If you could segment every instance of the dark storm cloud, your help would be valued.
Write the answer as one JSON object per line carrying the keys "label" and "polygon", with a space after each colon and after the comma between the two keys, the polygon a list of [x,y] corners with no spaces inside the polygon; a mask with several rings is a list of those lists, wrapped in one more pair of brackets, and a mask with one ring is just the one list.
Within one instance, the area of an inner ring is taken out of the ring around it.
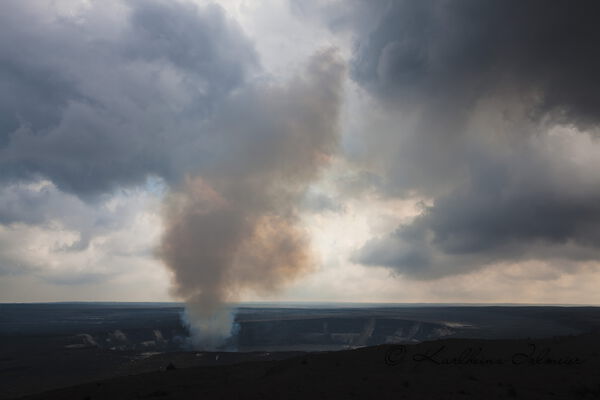
{"label": "dark storm cloud", "polygon": [[437,197],[433,205],[424,207],[421,214],[410,223],[401,226],[392,234],[367,242],[356,256],[357,261],[369,265],[384,265],[415,278],[426,279],[466,272],[489,264],[537,259],[557,261],[565,266],[571,262],[593,260],[600,256],[600,181],[595,177],[586,177],[573,165],[557,164],[555,159],[533,160],[527,158],[527,154],[514,155],[502,163],[481,160],[469,180],[446,194]]}
{"label": "dark storm cloud", "polygon": [[600,5],[594,1],[577,1],[509,0],[500,2],[469,0],[427,0],[418,2],[406,1],[392,1],[376,29],[358,46],[353,66],[354,78],[381,96],[404,102],[417,102],[452,101],[449,108],[468,107],[482,96],[512,89],[534,93],[537,97],[539,111],[561,111],[570,122],[598,123],[600,95],[589,83],[597,81],[597,72],[600,67],[600,53],[596,50],[600,39],[600,32],[596,27],[596,16],[600,10]]}
{"label": "dark storm cloud", "polygon": [[370,34],[359,38],[352,64],[352,77],[382,102],[391,118],[386,130],[372,133],[367,140],[371,152],[386,160],[384,174],[387,186],[384,190],[388,195],[419,195],[433,200],[412,222],[400,226],[394,233],[370,240],[354,257],[366,265],[382,265],[409,276],[426,279],[470,271],[488,264],[536,259],[547,260],[558,266],[562,262],[596,260],[600,252],[600,192],[596,175],[600,147],[597,136],[600,119],[600,93],[596,89],[600,67],[600,36],[595,17],[600,9],[598,2],[492,1],[459,0],[451,1],[390,2],[384,16]]}
{"label": "dark storm cloud", "polygon": [[49,15],[35,8],[37,3],[12,1],[3,2],[0,24],[0,179],[7,181],[48,178],[62,190],[89,197],[123,186],[141,183],[148,175],[157,175],[169,181],[177,181],[187,171],[198,167],[207,160],[209,152],[202,130],[212,111],[225,96],[243,83],[257,64],[257,58],[251,45],[237,26],[227,18],[219,6],[196,7],[185,2],[156,1],[113,3],[104,6],[93,4],[76,17]]}
{"label": "dark storm cloud", "polygon": [[[142,5],[130,0],[129,4],[133,6],[130,30],[125,41],[123,56],[137,58],[150,62],[165,62],[173,65],[186,74],[190,84],[195,86],[199,96],[210,102],[227,93],[244,82],[249,68],[257,61],[251,45],[234,22],[227,19],[222,9],[215,5],[210,5],[198,12],[196,5],[173,2],[149,2]],[[197,108],[193,111],[203,111]]]}

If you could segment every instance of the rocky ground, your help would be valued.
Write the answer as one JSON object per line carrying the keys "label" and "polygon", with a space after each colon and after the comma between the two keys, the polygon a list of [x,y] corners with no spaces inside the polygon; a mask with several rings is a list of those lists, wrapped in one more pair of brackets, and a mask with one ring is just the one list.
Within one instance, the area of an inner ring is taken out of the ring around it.
{"label": "rocky ground", "polygon": [[290,353],[277,357],[269,353],[201,353],[197,352],[162,354],[131,370],[132,375],[103,380],[29,396],[23,399],[180,399],[200,398],[205,399],[299,399],[311,398],[326,399],[349,398],[394,399],[465,399],[469,398],[502,399],[587,399],[600,398],[600,335],[588,334],[584,335],[531,340],[499,340],[453,339],[440,340],[411,345],[383,345],[344,351],[298,354]]}

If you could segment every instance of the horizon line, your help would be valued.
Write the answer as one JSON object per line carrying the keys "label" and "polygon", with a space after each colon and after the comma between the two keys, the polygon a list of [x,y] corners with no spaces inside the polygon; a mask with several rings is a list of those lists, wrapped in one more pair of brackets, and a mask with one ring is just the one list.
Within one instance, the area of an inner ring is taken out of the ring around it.
{"label": "horizon line", "polygon": [[[580,303],[537,303],[515,302],[363,302],[341,301],[243,301],[226,303],[229,306],[296,306],[300,305],[323,306],[331,305],[364,306],[460,306],[468,307],[471,306],[529,306],[533,307],[537,306],[560,307],[600,307],[600,304]],[[157,305],[161,304],[166,305],[176,305],[184,307],[186,303],[181,301],[118,301],[102,300],[98,301],[94,300],[77,300],[75,301],[42,301],[20,302],[0,302],[0,305],[58,305],[81,304],[106,304]]]}

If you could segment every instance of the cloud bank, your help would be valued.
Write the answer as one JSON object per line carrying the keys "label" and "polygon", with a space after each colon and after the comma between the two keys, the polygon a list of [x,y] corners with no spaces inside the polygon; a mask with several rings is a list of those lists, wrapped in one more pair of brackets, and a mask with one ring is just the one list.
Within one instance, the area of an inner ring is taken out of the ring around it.
{"label": "cloud bank", "polygon": [[52,2],[3,2],[2,23],[0,84],[3,88],[0,100],[0,179],[6,182],[13,180],[50,179],[61,190],[81,196],[95,196],[120,188],[142,183],[151,175],[176,183],[189,170],[210,162],[211,140],[203,128],[212,113],[227,96],[244,82],[259,63],[252,46],[236,24],[228,19],[222,9],[215,5],[199,7],[187,2],[157,1],[142,2],[111,1],[101,6],[97,3],[59,2],[67,9],[61,15],[60,8]]}
{"label": "cloud bank", "polygon": [[448,275],[466,273],[490,264],[532,260],[547,260],[565,271],[574,265],[570,261],[597,260],[600,244],[599,183],[595,171],[600,167],[598,133],[600,95],[594,90],[600,58],[595,48],[600,38],[594,19],[599,6],[594,2],[546,2],[533,0],[495,2],[457,1],[390,2],[383,16],[370,33],[359,38],[351,69],[353,79],[379,100],[389,119],[386,127],[367,138],[370,153],[383,158],[382,169],[387,182],[381,190],[390,196],[420,195],[430,200],[416,219],[399,227],[395,232],[370,240],[355,255],[355,260],[368,265],[382,265],[412,278],[433,279]]}

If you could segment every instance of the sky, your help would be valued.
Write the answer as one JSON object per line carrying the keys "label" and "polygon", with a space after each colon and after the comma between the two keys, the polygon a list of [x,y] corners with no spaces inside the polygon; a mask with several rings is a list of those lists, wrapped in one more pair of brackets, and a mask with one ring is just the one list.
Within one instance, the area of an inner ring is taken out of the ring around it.
{"label": "sky", "polygon": [[600,7],[595,1],[365,0],[231,0],[216,2],[200,0],[4,0],[0,5],[0,302],[71,301],[182,301],[199,306],[198,314],[234,301],[404,302],[600,304],[600,94],[598,87],[600,33],[594,20]]}

